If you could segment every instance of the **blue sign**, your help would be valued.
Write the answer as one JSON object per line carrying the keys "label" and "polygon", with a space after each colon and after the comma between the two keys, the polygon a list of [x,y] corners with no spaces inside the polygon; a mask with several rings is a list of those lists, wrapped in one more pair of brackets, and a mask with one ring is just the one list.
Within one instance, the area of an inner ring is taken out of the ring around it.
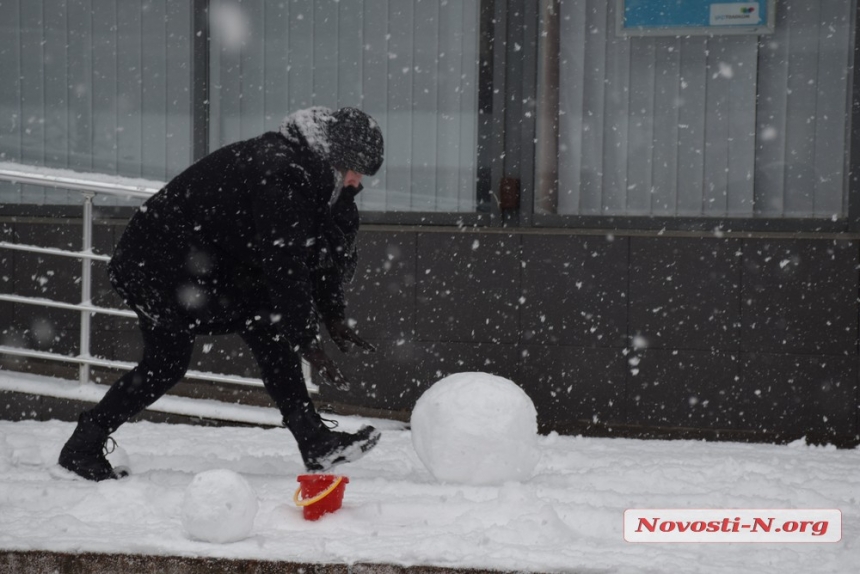
{"label": "blue sign", "polygon": [[747,33],[763,34],[773,32],[774,0],[741,1],[735,0],[618,0],[619,18],[619,32],[628,35],[672,35],[695,34]]}

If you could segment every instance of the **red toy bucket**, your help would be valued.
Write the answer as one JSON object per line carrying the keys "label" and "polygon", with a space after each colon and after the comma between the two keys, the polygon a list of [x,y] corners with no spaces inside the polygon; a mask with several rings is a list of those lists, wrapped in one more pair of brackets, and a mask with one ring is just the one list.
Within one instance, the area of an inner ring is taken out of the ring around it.
{"label": "red toy bucket", "polygon": [[296,505],[303,508],[303,515],[305,519],[311,521],[319,519],[324,513],[331,513],[341,508],[346,485],[349,481],[348,477],[326,474],[298,475],[297,480],[300,484],[293,497]]}

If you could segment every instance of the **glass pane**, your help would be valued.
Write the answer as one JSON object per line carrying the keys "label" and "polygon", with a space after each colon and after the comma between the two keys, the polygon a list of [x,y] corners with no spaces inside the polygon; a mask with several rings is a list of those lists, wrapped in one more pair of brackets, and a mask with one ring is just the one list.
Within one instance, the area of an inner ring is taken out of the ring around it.
{"label": "glass pane", "polygon": [[285,115],[308,106],[359,107],[374,117],[382,126],[387,152],[382,169],[372,178],[365,178],[365,191],[358,196],[360,209],[378,211],[470,212],[476,209],[477,105],[479,0],[439,2],[371,0],[348,2],[310,0],[247,2],[214,0],[211,9],[212,49],[211,54],[210,145],[212,149],[277,128]]}
{"label": "glass pane", "polygon": [[[191,163],[191,2],[156,0],[130,4],[121,0],[30,0],[0,3],[0,68],[5,72],[0,87],[0,162],[14,162],[33,166],[113,175],[164,182]],[[45,204],[79,203],[79,193],[0,182],[0,201],[7,203]],[[117,200],[96,198],[99,202],[112,204]]]}
{"label": "glass pane", "polygon": [[846,173],[848,142],[847,117],[851,82],[853,13],[850,0],[779,0],[775,34],[759,36],[618,37],[614,32],[616,3],[599,0],[562,0],[559,16],[558,202],[545,201],[546,191],[536,193],[536,211],[557,205],[557,213],[576,215],[841,218],[847,214]]}

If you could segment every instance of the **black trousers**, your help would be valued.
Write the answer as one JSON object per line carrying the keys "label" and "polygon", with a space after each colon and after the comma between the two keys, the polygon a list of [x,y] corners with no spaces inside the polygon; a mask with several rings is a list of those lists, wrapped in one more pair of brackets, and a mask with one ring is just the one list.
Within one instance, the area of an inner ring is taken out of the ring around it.
{"label": "black trousers", "polygon": [[[137,366],[114,383],[102,399],[89,413],[96,423],[111,432],[160,398],[182,378],[188,369],[196,336],[196,332],[154,325],[141,318],[141,328],[144,344],[143,358]],[[265,388],[284,417],[300,408],[307,408],[311,403],[303,376],[300,357],[272,325],[266,325],[254,322],[236,331],[249,347],[260,368]]]}

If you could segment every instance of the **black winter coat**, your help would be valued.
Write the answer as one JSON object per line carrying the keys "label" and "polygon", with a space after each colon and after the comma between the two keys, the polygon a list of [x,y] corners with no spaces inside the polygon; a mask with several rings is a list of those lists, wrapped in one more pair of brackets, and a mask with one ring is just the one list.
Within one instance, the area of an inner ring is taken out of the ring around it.
{"label": "black winter coat", "polygon": [[355,265],[355,239],[359,222],[354,197],[359,190],[352,188],[343,189],[335,205],[329,206],[335,187],[335,173],[330,165],[310,149],[302,136],[291,141],[275,131],[219,149],[186,169],[140,207],[123,233],[110,264],[111,283],[144,322],[207,333],[230,333],[253,321],[274,323],[293,345],[305,345],[317,334],[319,319],[344,318],[343,283],[351,280]]}

